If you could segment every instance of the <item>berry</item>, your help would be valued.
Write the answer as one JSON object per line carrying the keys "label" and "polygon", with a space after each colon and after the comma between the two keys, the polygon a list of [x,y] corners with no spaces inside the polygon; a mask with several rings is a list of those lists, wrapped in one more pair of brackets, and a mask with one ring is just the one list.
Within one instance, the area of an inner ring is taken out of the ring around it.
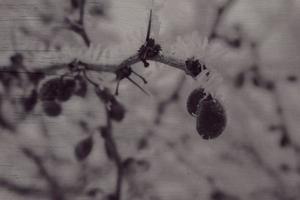
{"label": "berry", "polygon": [[10,57],[11,64],[16,66],[24,64],[23,63],[24,58],[22,54],[18,53],[15,54]]}
{"label": "berry", "polygon": [[197,109],[199,102],[203,100],[205,97],[205,100],[212,100],[212,96],[206,93],[203,88],[197,88],[199,89],[195,89],[189,96],[187,100],[187,109],[189,113],[193,116],[196,116]]}
{"label": "berry", "polygon": [[116,100],[112,101],[110,106],[109,113],[110,117],[116,121],[118,122],[122,121],[125,116],[125,113],[126,111],[123,105],[121,104]]}
{"label": "berry", "polygon": [[93,148],[94,140],[93,142],[93,138],[94,137],[90,136],[86,138],[81,141],[76,145],[75,150],[74,152],[76,157],[78,161],[82,161],[86,159],[90,154]]}
{"label": "berry", "polygon": [[61,82],[59,88],[58,86],[57,97],[58,100],[64,102],[62,101],[66,101],[70,99],[75,89],[76,84],[75,83],[74,79],[63,79]]}
{"label": "berry", "polygon": [[196,128],[198,132],[202,137],[204,139],[212,139],[217,137],[222,134],[225,128],[226,124],[226,116],[225,111],[223,107],[218,100],[214,99],[210,100],[201,101],[197,108],[197,121]]}
{"label": "berry", "polygon": [[39,96],[42,101],[53,101],[57,98],[58,92],[58,90],[60,86],[61,79],[59,78],[53,78],[44,83],[41,87],[39,92]]}
{"label": "berry", "polygon": [[51,117],[55,117],[61,114],[62,110],[62,108],[60,104],[54,101],[43,101],[42,104],[43,109],[46,114]]}

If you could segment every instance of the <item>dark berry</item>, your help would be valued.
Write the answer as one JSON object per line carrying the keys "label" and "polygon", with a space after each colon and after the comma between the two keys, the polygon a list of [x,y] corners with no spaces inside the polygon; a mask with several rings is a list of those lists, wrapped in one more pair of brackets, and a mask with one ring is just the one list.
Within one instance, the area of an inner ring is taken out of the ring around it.
{"label": "dark berry", "polygon": [[225,111],[223,107],[219,102],[218,100],[214,99],[210,100],[201,101],[198,106],[197,111],[197,123],[196,128],[198,132],[202,137],[204,139],[212,139],[217,137],[222,134],[225,128],[226,124],[226,116]]}
{"label": "dark berry", "polygon": [[74,152],[76,157],[78,161],[82,161],[86,159],[91,152],[93,148],[93,137],[90,136],[86,138],[81,141],[76,145],[75,150]]}
{"label": "dark berry", "polygon": [[73,94],[73,93],[75,89],[76,84],[74,79],[63,79],[60,84],[59,89],[58,87],[57,98],[60,101],[66,101],[70,99]]}
{"label": "dark berry", "polygon": [[56,98],[58,94],[58,90],[59,90],[61,79],[59,78],[54,78],[45,82],[41,87],[39,92],[39,96],[42,101],[54,101]]}
{"label": "dark berry", "polygon": [[24,59],[22,54],[18,53],[15,54],[10,57],[11,64],[16,66],[24,64],[23,63],[23,59]]}
{"label": "dark berry", "polygon": [[45,74],[42,72],[29,72],[28,75],[28,79],[35,85],[37,85],[41,80],[45,78]]}
{"label": "dark berry", "polygon": [[211,95],[207,94],[202,87],[197,89],[193,90],[191,94],[189,96],[187,100],[187,109],[189,113],[193,116],[196,116],[197,109],[199,102],[205,98],[206,100],[210,100],[212,99]]}
{"label": "dark berry", "polygon": [[[191,75],[192,77],[196,77],[198,75],[202,72],[202,66],[199,61],[199,60],[194,58],[194,57],[187,59],[185,62],[187,73]],[[205,67],[206,69],[206,66]]]}
{"label": "dark berry", "polygon": [[43,101],[42,103],[43,109],[46,114],[51,117],[55,117],[61,114],[62,110],[62,108],[60,104],[54,101]]}
{"label": "dark berry", "polygon": [[111,118],[118,122],[122,121],[125,116],[125,113],[126,111],[123,105],[117,101],[115,99],[113,102],[112,100],[109,110],[109,114]]}

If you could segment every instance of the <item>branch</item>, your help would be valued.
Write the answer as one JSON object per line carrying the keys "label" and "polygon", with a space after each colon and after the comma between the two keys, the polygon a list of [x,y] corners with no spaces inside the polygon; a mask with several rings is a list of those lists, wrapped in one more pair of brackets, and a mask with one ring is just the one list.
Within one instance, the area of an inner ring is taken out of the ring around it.
{"label": "branch", "polygon": [[255,164],[267,174],[275,183],[274,196],[276,199],[281,200],[289,199],[290,196],[285,186],[285,184],[278,173],[271,167],[273,166],[269,166],[267,162],[265,162],[261,155],[256,149],[253,145],[252,142],[248,142],[251,140],[247,140],[248,144],[246,143],[243,144],[235,143],[232,145],[236,147],[236,148],[244,150],[247,153],[251,156]]}
{"label": "branch", "polygon": [[[98,64],[83,62],[79,60],[77,60],[77,62],[85,66],[86,70],[98,72],[105,72],[114,73],[121,68],[129,66],[142,62],[139,57],[138,54],[135,54],[122,61],[118,64],[112,64],[98,63]],[[58,64],[54,64],[37,68],[33,71],[28,71],[15,70],[9,67],[5,67],[5,66],[0,67],[0,72],[5,73],[25,73],[32,74],[59,75],[63,75],[64,73],[58,71],[69,69],[68,68],[68,67],[70,63],[56,63]],[[167,66],[175,68],[183,71],[188,75],[190,74],[189,73],[186,68],[185,61],[171,56],[168,56],[161,54],[149,59],[150,60],[167,65]],[[205,62],[201,62],[202,65]]]}
{"label": "branch", "polygon": [[117,177],[115,191],[114,196],[114,200],[120,200],[121,198],[122,183],[123,177],[123,164],[121,156],[119,152],[114,138],[112,132],[112,121],[110,117],[108,109],[106,108],[107,121],[107,125],[106,127],[107,133],[104,138],[109,146],[110,146],[112,155],[111,155],[114,160],[117,170]]}
{"label": "branch", "polygon": [[174,103],[178,100],[179,96],[179,92],[180,93],[186,79],[186,77],[185,76],[181,76],[177,84],[168,98],[159,102],[157,106],[157,111],[155,119],[154,117],[154,122],[157,126],[158,125],[161,123],[161,120],[163,117],[167,108],[173,103]]}
{"label": "branch", "polygon": [[223,5],[217,9],[217,15],[213,23],[211,32],[208,38],[209,42],[210,41],[217,38],[222,38],[217,32],[217,30],[222,20],[226,13],[236,0],[227,0],[227,2]]}
{"label": "branch", "polygon": [[89,47],[91,43],[88,35],[85,29],[84,23],[85,9],[86,0],[80,0],[79,18],[78,21],[73,22],[67,18],[66,17],[66,22],[68,26],[68,28],[80,36],[81,36],[87,47]]}
{"label": "branch", "polygon": [[[117,147],[115,139],[113,136],[113,134],[112,117],[107,105],[114,97],[107,88],[103,87],[101,89],[101,86],[90,79],[87,80],[95,87],[96,94],[103,103],[105,105],[106,119],[106,126],[102,127],[100,127],[100,134],[104,140],[105,143],[106,153],[109,159],[111,159],[114,163],[117,169],[117,174],[115,192],[111,195],[112,199],[117,200],[121,200],[121,196],[123,177],[123,171],[124,173],[123,164],[123,160],[121,156]],[[85,73],[86,78],[88,78],[86,74]]]}
{"label": "branch", "polygon": [[23,147],[22,150],[23,154],[28,158],[33,161],[34,164],[36,165],[40,175],[44,178],[47,183],[48,183],[51,195],[55,200],[65,200],[65,198],[61,188],[58,183],[55,179],[56,178],[52,177],[44,165],[43,160],[31,150],[27,148]]}
{"label": "branch", "polygon": [[39,188],[35,188],[34,186],[30,187],[31,186],[26,186],[20,185],[4,178],[0,178],[0,187],[3,188],[7,189],[9,191],[19,195],[25,196],[44,197],[48,195],[48,191],[45,191]]}

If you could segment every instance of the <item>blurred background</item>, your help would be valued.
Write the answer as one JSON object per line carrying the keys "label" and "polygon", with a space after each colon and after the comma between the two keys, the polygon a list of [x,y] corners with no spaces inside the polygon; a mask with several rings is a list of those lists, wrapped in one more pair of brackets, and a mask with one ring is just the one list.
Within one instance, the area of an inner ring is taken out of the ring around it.
{"label": "blurred background", "polygon": [[[146,68],[140,62],[132,68],[147,79],[148,85],[141,84],[151,95],[145,95],[127,80],[121,82],[120,93],[117,98],[126,108],[126,116],[122,123],[113,123],[113,132],[120,155],[127,161],[122,187],[121,199],[158,200],[251,200],[295,200],[300,199],[300,138],[299,134],[300,108],[299,104],[300,46],[299,34],[300,30],[300,0],[236,0],[229,3],[224,0],[87,0],[85,7],[85,30],[91,41],[91,46],[87,48],[82,38],[69,28],[68,22],[78,18],[78,7],[75,0],[0,0],[0,65],[6,69],[15,68],[22,59],[22,66],[29,70],[42,69],[54,64],[71,61],[75,58],[91,63],[101,63],[116,64],[136,53],[145,40],[150,8],[153,12],[151,36],[162,46],[162,53],[182,60],[194,56],[205,63],[212,73],[209,81],[202,75],[194,79],[171,67],[150,61],[150,67]],[[115,189],[116,169],[114,163],[107,158],[105,144],[97,129],[106,123],[105,109],[90,87],[85,97],[75,96],[69,101],[62,103],[62,113],[56,117],[46,116],[39,101],[29,113],[22,107],[24,100],[37,85],[25,84],[22,78],[7,77],[4,71],[1,76],[0,139],[0,200],[40,199],[110,199]],[[224,106],[227,116],[227,125],[223,135],[213,140],[203,140],[196,130],[196,119],[187,113],[186,101],[189,94],[197,87],[204,87],[214,95]],[[79,162],[73,152],[78,142],[90,135],[94,142],[92,152],[84,162]],[[113,74],[91,72],[89,77],[114,91],[116,84]],[[62,192],[64,197],[55,197],[54,192]],[[45,79],[57,76],[50,73]]]}

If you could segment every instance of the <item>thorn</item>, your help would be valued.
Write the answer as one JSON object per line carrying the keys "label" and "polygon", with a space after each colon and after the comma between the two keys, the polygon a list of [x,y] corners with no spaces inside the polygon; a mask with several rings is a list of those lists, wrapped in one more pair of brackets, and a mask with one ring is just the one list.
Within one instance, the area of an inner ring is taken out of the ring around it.
{"label": "thorn", "polygon": [[146,41],[148,41],[150,37],[151,26],[152,20],[152,9],[150,9],[150,14],[148,24],[148,28],[147,32]]}
{"label": "thorn", "polygon": [[126,77],[128,80],[136,86],[143,92],[147,95],[150,96],[150,94],[146,91],[139,85],[129,77]]}
{"label": "thorn", "polygon": [[132,73],[139,77],[144,83],[145,84],[147,84],[148,83],[146,79],[142,76],[134,71],[132,71]]}

